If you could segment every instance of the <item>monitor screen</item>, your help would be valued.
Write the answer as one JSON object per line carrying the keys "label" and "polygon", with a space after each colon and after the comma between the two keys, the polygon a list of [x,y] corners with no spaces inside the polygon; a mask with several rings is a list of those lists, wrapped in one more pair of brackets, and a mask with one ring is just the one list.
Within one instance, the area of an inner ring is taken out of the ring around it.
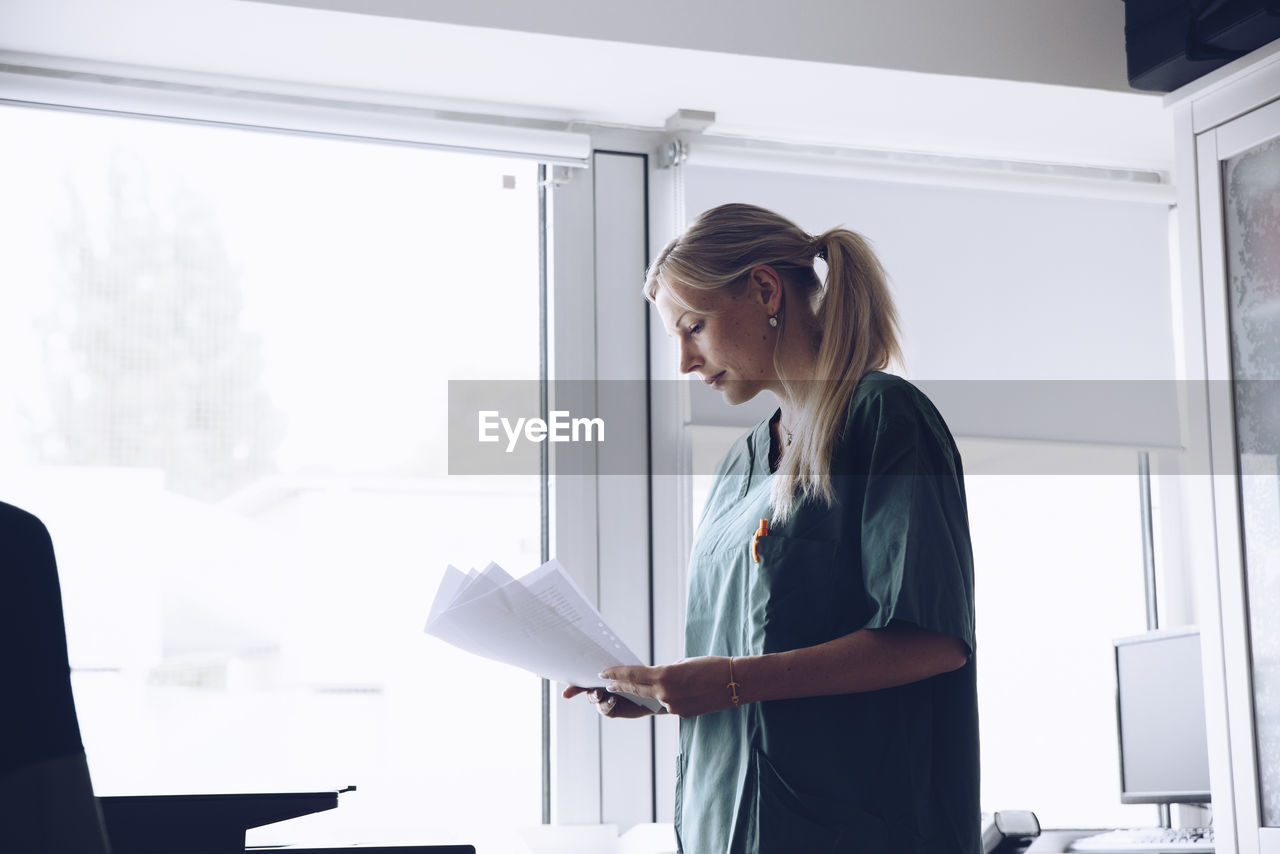
{"label": "monitor screen", "polygon": [[1194,628],[1155,632],[1115,641],[1115,652],[1122,803],[1206,803],[1211,800],[1199,634]]}

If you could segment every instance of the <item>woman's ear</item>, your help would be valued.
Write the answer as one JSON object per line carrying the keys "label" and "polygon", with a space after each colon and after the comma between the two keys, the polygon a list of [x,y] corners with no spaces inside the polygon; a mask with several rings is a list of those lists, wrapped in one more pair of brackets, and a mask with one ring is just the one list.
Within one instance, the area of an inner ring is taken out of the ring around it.
{"label": "woman's ear", "polygon": [[770,315],[776,314],[781,310],[782,302],[782,285],[781,278],[776,269],[768,265],[759,265],[750,270],[750,292],[753,298],[757,299]]}

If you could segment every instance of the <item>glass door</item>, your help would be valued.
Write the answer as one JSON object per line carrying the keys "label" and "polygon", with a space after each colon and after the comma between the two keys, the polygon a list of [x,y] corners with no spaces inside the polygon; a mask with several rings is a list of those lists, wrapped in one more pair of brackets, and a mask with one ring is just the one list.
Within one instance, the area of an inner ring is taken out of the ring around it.
{"label": "glass door", "polygon": [[1274,616],[1280,608],[1280,101],[1247,114],[1197,138],[1204,242],[1205,301],[1214,453],[1215,490],[1233,775],[1241,851],[1280,852],[1280,624]]}

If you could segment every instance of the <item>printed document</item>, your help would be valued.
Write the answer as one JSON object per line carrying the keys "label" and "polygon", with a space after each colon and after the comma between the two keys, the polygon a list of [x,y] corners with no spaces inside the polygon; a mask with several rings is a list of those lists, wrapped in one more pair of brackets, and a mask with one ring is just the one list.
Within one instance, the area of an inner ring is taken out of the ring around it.
{"label": "printed document", "polygon": [[[557,560],[553,560],[517,580],[493,562],[480,573],[448,566],[428,615],[426,632],[466,651],[521,668],[555,681],[587,688],[605,686],[598,673],[610,666],[643,664],[639,658],[616,635]],[[655,699],[622,695],[656,712],[662,707]]]}

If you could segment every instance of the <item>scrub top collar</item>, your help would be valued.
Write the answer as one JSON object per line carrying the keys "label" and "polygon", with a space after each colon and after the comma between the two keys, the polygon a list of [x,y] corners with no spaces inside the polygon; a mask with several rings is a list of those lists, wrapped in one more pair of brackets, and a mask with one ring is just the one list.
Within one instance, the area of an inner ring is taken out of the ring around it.
{"label": "scrub top collar", "polygon": [[757,478],[768,479],[773,473],[769,464],[772,447],[772,436],[771,425],[782,415],[779,407],[770,417],[762,421],[752,430],[747,442],[747,450],[749,458],[749,476],[744,479],[739,498],[743,497],[756,484]]}

